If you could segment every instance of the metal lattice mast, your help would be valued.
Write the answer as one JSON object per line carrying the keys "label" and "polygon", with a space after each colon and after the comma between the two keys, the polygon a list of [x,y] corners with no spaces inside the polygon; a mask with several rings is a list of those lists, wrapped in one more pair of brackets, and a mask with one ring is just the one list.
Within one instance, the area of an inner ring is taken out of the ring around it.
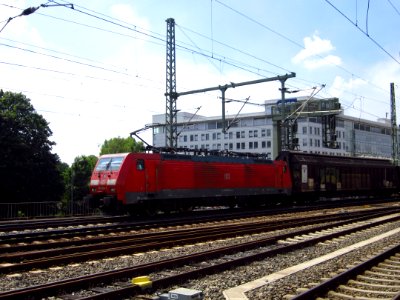
{"label": "metal lattice mast", "polygon": [[166,60],[166,125],[166,147],[177,147],[177,113],[176,104],[177,100],[176,85],[176,65],[175,42],[175,22],[173,18],[166,19],[167,25]]}
{"label": "metal lattice mast", "polygon": [[395,165],[398,165],[398,145],[397,130],[396,113],[395,92],[394,87],[394,83],[391,83],[390,86],[391,106],[391,117],[392,145],[392,158]]}

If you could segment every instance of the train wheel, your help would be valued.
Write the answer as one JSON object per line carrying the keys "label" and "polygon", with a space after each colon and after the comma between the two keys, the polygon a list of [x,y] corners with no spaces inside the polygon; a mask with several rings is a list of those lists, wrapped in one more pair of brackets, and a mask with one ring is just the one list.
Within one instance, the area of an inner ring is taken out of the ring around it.
{"label": "train wheel", "polygon": [[146,216],[153,217],[157,214],[157,210],[153,208],[149,207],[146,207],[144,211]]}
{"label": "train wheel", "polygon": [[193,210],[194,208],[194,207],[189,205],[185,205],[181,207],[180,206],[179,211],[183,213],[185,212],[189,212]]}

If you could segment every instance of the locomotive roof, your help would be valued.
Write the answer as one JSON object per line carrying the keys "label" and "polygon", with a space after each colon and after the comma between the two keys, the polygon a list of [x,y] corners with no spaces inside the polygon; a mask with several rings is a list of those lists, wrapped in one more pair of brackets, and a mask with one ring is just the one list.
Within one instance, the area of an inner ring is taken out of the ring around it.
{"label": "locomotive roof", "polygon": [[270,159],[251,157],[224,156],[216,155],[194,155],[176,154],[164,153],[160,155],[162,160],[178,160],[182,161],[205,162],[215,162],[230,163],[253,164],[271,164],[273,161]]}

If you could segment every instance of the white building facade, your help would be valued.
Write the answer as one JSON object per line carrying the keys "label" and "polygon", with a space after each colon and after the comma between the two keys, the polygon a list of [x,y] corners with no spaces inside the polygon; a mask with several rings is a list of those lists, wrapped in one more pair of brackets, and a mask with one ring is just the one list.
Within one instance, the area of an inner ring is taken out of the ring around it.
{"label": "white building facade", "polygon": [[[267,101],[265,112],[242,114],[234,120],[234,116],[226,116],[226,123],[230,125],[226,133],[222,132],[223,126],[221,117],[207,117],[195,115],[185,112],[179,112],[177,116],[178,122],[178,147],[183,147],[191,149],[224,150],[238,152],[247,152],[264,154],[273,159],[278,155],[275,145],[277,138],[274,134],[274,126],[271,113],[271,107],[276,105],[276,101]],[[391,158],[392,148],[390,120],[382,119],[375,122],[339,114],[336,118],[336,148],[326,148],[323,144],[323,131],[320,117],[298,117],[297,126],[298,150],[303,152],[336,155],[359,155]],[[158,126],[153,131],[153,146],[158,147],[166,146],[165,126]],[[165,114],[153,115],[153,124],[165,124]]]}

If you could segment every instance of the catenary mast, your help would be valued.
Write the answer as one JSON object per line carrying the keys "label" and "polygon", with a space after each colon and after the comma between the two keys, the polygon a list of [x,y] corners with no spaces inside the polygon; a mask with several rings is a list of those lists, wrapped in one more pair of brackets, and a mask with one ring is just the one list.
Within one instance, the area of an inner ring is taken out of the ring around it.
{"label": "catenary mast", "polygon": [[177,147],[177,108],[176,101],[177,103],[176,84],[176,64],[175,41],[175,22],[173,18],[166,19],[167,25],[166,60],[166,94],[165,92],[166,100],[166,146],[173,148]]}

